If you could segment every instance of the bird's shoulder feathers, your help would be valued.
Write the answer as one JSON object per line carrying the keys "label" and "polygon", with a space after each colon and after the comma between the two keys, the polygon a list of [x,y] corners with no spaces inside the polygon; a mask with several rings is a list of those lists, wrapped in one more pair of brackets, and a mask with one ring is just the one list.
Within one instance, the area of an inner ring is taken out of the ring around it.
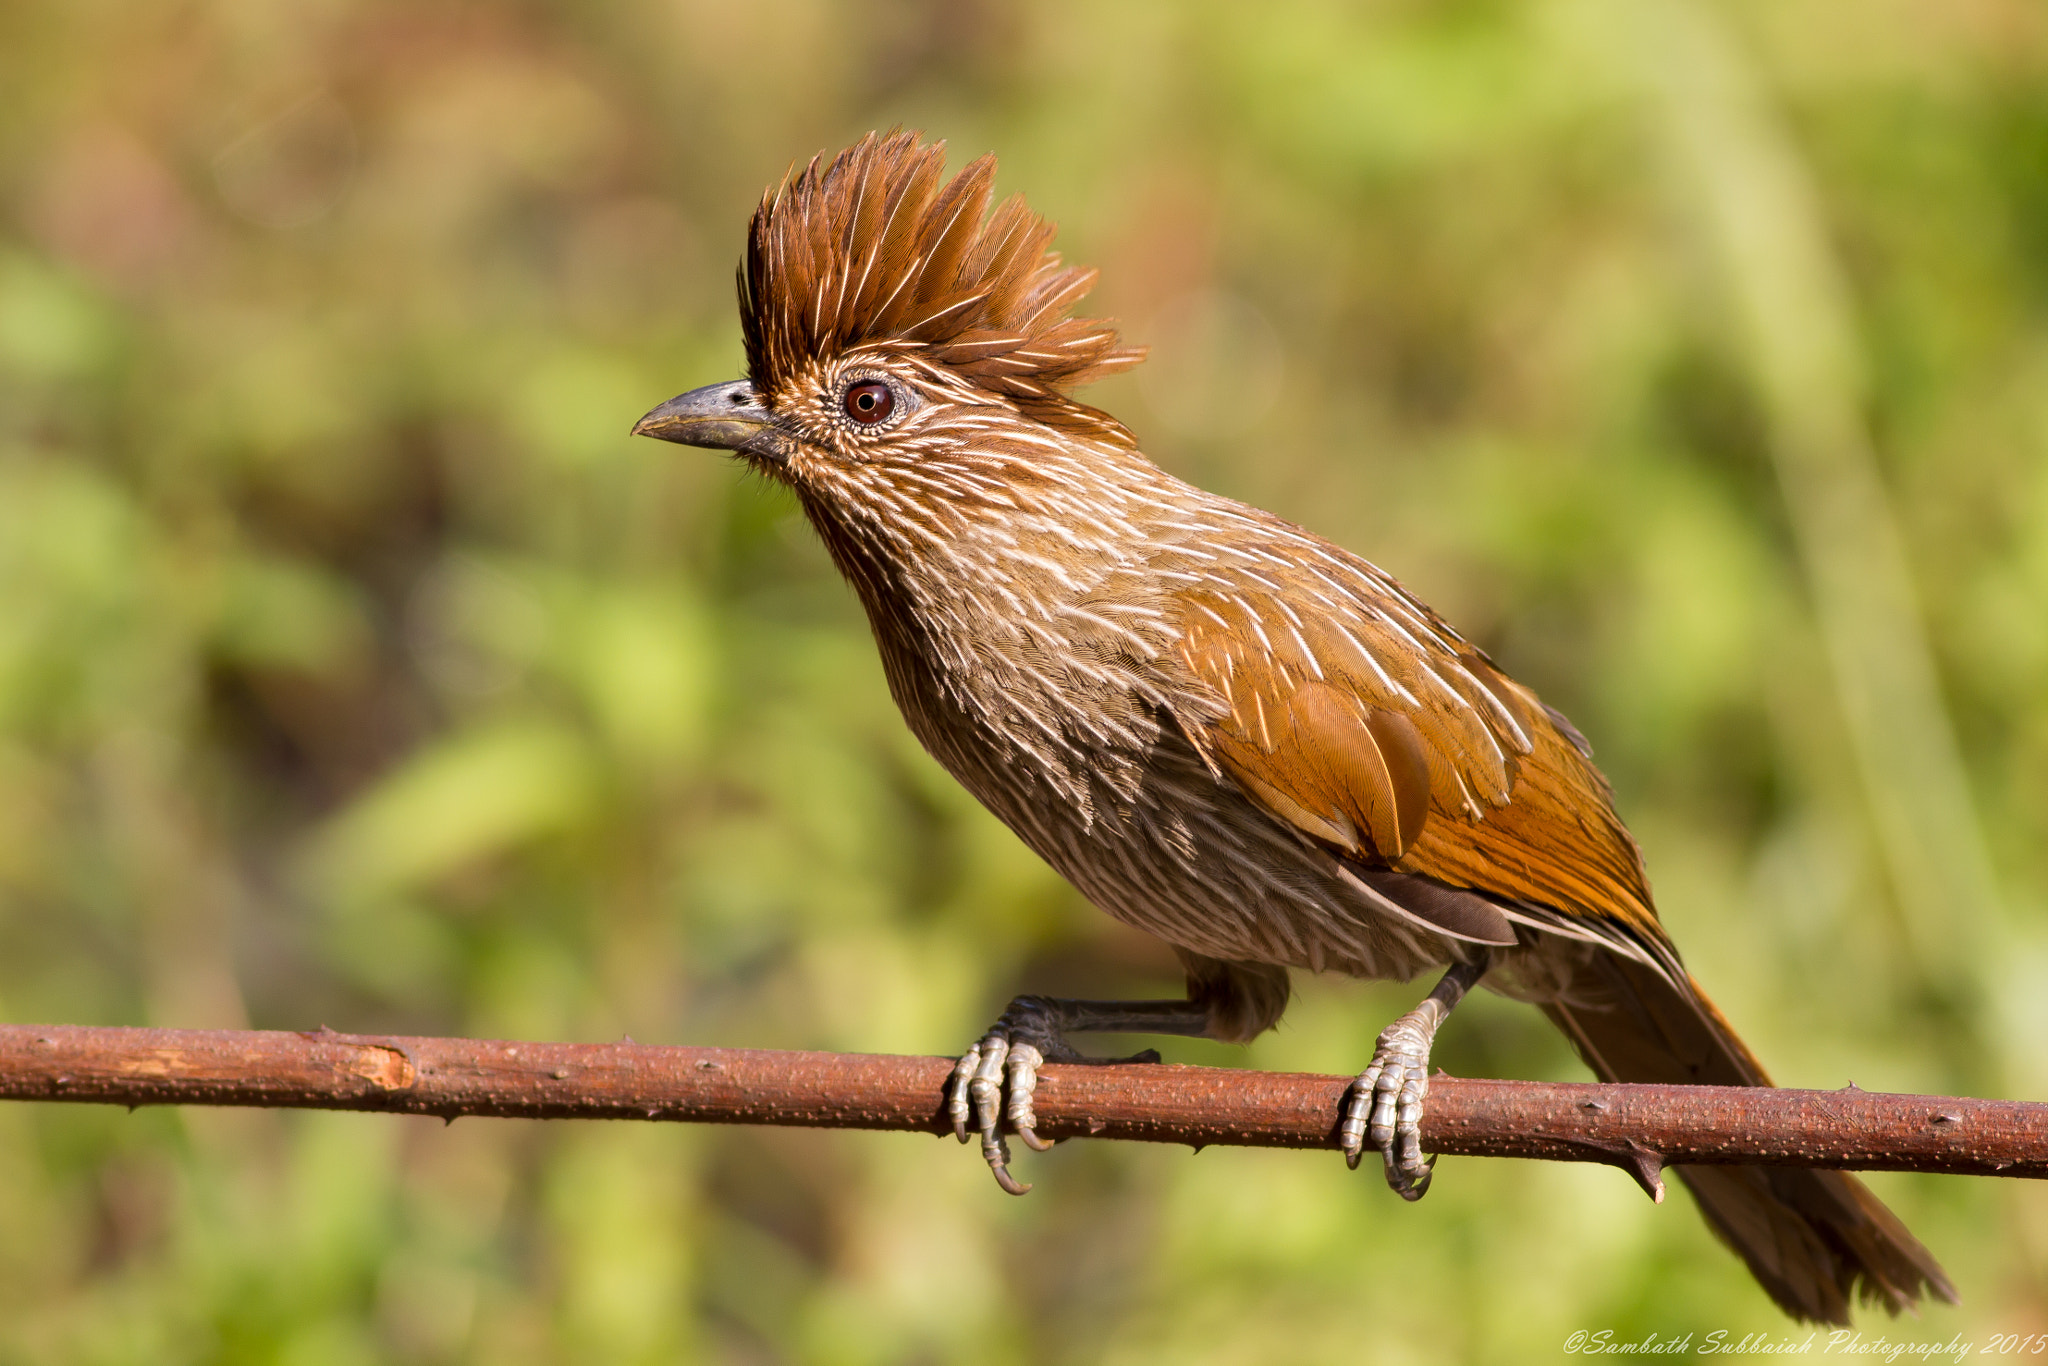
{"label": "bird's shoulder feathers", "polygon": [[[1180,612],[1175,658],[1213,697],[1208,711],[1176,717],[1193,745],[1265,812],[1332,853],[1355,876],[1402,875],[1510,907],[1519,906],[1609,922],[1663,945],[1637,847],[1614,811],[1609,790],[1576,731],[1388,576],[1355,556],[1301,533],[1290,533],[1268,550],[1209,565],[1173,595]],[[1483,910],[1467,909],[1465,924],[1485,924]]]}

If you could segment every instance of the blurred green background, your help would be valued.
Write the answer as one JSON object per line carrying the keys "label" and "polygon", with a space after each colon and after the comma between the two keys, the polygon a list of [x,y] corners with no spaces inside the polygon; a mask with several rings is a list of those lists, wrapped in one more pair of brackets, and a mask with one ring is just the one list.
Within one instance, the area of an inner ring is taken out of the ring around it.
{"label": "blurred green background", "polygon": [[[952,139],[956,164],[987,149],[1104,280],[1093,304],[1155,350],[1148,366],[1094,390],[1170,469],[1298,520],[1384,563],[1579,723],[1601,753],[1688,962],[1784,1083],[2042,1097],[2048,1076],[2048,12],[2031,0],[1273,4],[418,3],[79,3],[0,6],[0,1019],[944,1052],[964,1046],[1016,990],[1170,991],[1169,958],[1087,907],[920,754],[891,708],[861,614],[786,496],[710,455],[624,436],[646,407],[742,367],[730,277],[755,197],[790,161],[900,122]],[[909,1136],[0,1105],[0,1363],[1516,1361],[1554,1357],[1569,1331],[1789,1330],[1677,1194],[1659,1209],[1610,1169],[1451,1160],[1415,1208],[1331,1156],[1077,1144],[1021,1160],[1031,1198],[1001,1197],[971,1152]],[[1879,1175],[1875,1184],[1949,1266],[1966,1302],[1887,1331],[1920,1340],[2048,1329],[2048,1192],[2038,1184]],[[1351,1072],[1418,988],[1307,979],[1285,1024],[1248,1050],[1167,1043],[1179,1060]],[[1437,1057],[1465,1075],[1584,1076],[1534,1011],[1487,996],[1459,1013]]]}

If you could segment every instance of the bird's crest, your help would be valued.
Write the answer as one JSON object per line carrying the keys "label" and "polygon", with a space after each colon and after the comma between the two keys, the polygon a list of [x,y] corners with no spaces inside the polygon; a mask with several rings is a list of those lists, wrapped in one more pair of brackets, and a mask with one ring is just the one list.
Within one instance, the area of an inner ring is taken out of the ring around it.
{"label": "bird's crest", "polygon": [[1093,269],[1065,265],[1049,248],[1055,229],[1015,195],[988,213],[995,158],[983,155],[943,184],[944,143],[922,143],[915,131],[867,136],[821,168],[822,154],[766,195],[751,220],[748,251],[739,273],[740,306],[751,378],[768,391],[813,360],[864,347],[928,359],[1044,421],[1126,443],[1130,435],[1112,419],[1067,397],[1063,391],[1140,362],[1143,349],[1122,347],[1112,322],[1068,315],[1097,278]]}

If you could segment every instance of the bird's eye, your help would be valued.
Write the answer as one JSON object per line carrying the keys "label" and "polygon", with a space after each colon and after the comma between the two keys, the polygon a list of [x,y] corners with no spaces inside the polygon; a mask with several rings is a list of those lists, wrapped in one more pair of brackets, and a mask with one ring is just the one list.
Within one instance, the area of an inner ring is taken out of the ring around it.
{"label": "bird's eye", "polygon": [[851,385],[846,391],[843,403],[845,413],[856,422],[866,425],[872,425],[881,422],[890,416],[895,406],[895,396],[888,384],[879,380],[864,380]]}

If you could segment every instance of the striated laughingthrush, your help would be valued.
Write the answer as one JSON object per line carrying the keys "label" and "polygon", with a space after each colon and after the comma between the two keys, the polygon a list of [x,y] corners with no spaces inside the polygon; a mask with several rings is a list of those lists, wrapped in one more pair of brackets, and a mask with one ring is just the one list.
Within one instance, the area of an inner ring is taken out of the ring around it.
{"label": "striated laughingthrush", "polygon": [[[790,488],[867,611],[895,701],[928,752],[1040,855],[1108,914],[1168,942],[1186,967],[1186,1000],[1101,1003],[1022,996],[958,1063],[950,1096],[957,1132],[976,1129],[996,1179],[1013,1192],[1003,1128],[1036,1149],[1031,1093],[1041,1061],[1077,1059],[1064,1032],[1106,1030],[1250,1039],[1279,1020],[1293,968],[1406,980],[1432,967],[1449,970],[1423,1004],[1388,1027],[1348,1098],[1339,1136],[1350,1161],[1375,1147],[1394,1190],[1419,1198],[1431,1172],[1418,1142],[1431,1042],[1441,1020],[1475,982],[1542,1008],[1603,1080],[1768,1086],[1766,1072],[1696,986],[1657,919],[1639,853],[1579,732],[1373,564],[1268,513],[1188,486],[1145,459],[1128,429],[1067,390],[1143,359],[1104,321],[1070,316],[1096,276],[1049,251],[1053,229],[1014,197],[989,212],[992,157],[943,181],[943,145],[878,135],[784,180],[754,213],[738,288],[750,378],[696,389],[654,409],[635,432],[733,452]],[[1777,1168],[1680,1168],[1709,1223],[1784,1310],[1800,1318],[1844,1323],[1853,1290],[1893,1311],[1954,1292],[1933,1258],[1858,1180],[1839,1172]]]}

